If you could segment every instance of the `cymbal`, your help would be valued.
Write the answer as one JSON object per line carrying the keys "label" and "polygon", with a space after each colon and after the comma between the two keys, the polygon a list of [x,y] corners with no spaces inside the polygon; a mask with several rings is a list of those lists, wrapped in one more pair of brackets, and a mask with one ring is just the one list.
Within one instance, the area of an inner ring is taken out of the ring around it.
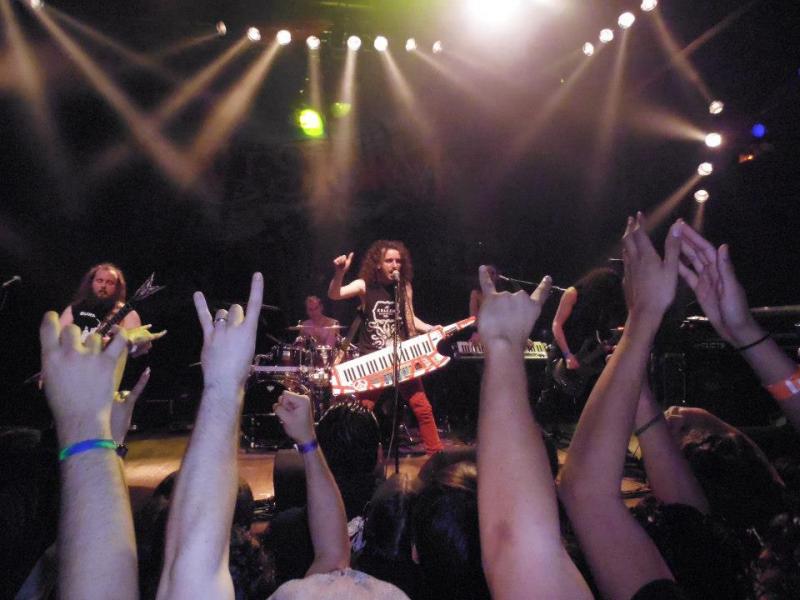
{"label": "cymbal", "polygon": [[313,328],[318,329],[340,330],[345,328],[345,326],[339,325],[324,326],[304,325],[298,325],[294,326],[287,327],[287,331],[300,331]]}

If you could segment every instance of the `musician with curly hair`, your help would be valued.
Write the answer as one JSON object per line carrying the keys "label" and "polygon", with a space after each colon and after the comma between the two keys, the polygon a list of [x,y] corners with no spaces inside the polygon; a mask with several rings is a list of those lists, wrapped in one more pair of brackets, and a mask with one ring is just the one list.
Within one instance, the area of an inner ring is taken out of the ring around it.
{"label": "musician with curly hair", "polygon": [[[409,251],[402,242],[391,240],[378,240],[370,246],[364,258],[357,278],[344,286],[343,279],[353,260],[353,253],[339,256],[333,260],[335,271],[329,286],[328,297],[334,300],[343,300],[357,297],[361,300],[360,307],[361,321],[356,340],[362,355],[379,350],[391,344],[396,328],[399,341],[406,340],[418,334],[430,331],[433,327],[416,316],[413,305],[413,267]],[[432,454],[442,449],[431,405],[420,380],[415,379],[400,384],[399,391],[411,408],[419,424],[420,435],[428,454]],[[382,389],[358,393],[359,401],[368,408],[373,409],[381,394]],[[399,286],[399,308],[395,304],[395,285]]]}

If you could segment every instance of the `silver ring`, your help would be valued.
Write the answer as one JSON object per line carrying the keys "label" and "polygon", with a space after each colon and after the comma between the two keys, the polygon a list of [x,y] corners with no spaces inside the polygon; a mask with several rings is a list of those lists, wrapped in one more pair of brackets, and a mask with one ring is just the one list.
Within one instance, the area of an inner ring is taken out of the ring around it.
{"label": "silver ring", "polygon": [[224,317],[220,317],[215,319],[214,319],[213,323],[223,322],[227,322],[228,319]]}

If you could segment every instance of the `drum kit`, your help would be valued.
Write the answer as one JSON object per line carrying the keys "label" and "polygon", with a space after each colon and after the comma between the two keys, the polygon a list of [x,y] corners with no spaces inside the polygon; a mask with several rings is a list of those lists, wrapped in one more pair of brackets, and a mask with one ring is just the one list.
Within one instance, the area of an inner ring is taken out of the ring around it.
{"label": "drum kit", "polygon": [[285,390],[308,395],[311,399],[316,421],[332,404],[330,372],[337,362],[358,357],[358,348],[344,340],[338,333],[344,326],[334,325],[315,328],[336,331],[336,345],[320,345],[315,337],[305,334],[309,329],[299,324],[286,329],[300,334],[292,343],[284,343],[277,339],[268,352],[255,355],[249,379],[246,386],[244,408],[242,418],[242,440],[244,445],[250,449],[275,446],[263,439],[270,427],[267,423],[271,418],[273,405]]}

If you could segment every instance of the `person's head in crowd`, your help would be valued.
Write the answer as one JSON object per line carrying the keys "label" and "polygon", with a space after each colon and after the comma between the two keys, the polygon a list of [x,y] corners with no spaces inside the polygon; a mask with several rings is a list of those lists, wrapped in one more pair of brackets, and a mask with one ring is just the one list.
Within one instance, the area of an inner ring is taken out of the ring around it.
{"label": "person's head in crowd", "polygon": [[459,462],[436,471],[421,490],[413,508],[414,546],[415,556],[422,568],[426,593],[431,598],[453,598],[466,599],[491,598],[482,568],[477,503],[477,471],[475,463]]}
{"label": "person's head in crowd", "polygon": [[800,598],[800,513],[784,513],[775,517],[765,531],[763,537],[763,548],[753,567],[755,599],[760,600],[786,600]]}
{"label": "person's head in crowd", "polygon": [[622,284],[622,278],[613,268],[601,267],[592,270],[582,276],[574,285],[579,294],[579,300],[586,314],[594,315],[601,326],[606,327],[612,327],[620,324],[624,321],[627,309]]}
{"label": "person's head in crowd", "polygon": [[689,598],[700,600],[742,598],[746,597],[749,587],[747,575],[748,562],[745,551],[738,537],[718,520],[703,514],[693,507],[687,505],[662,503],[653,496],[648,496],[632,510],[634,516],[655,543],[681,588],[686,592]]}
{"label": "person's head in crowd", "polygon": [[363,533],[363,541],[364,545],[357,558],[356,568],[373,576],[393,584],[401,589],[411,597],[418,596],[421,580],[421,572],[412,559],[413,534],[411,520],[412,505],[418,493],[421,483],[418,479],[411,479],[406,474],[398,473],[383,482],[376,490],[370,502],[367,510]]}
{"label": "person's head in crowd", "polygon": [[700,441],[686,444],[683,451],[708,499],[712,514],[719,516],[730,526],[740,531],[754,526],[759,531],[767,525],[773,516],[784,511],[784,486],[776,480],[773,468],[739,435],[709,435]]}
{"label": "person's head in crowd", "polygon": [[317,426],[316,431],[318,441],[331,471],[337,479],[341,476],[372,473],[376,468],[380,443],[380,428],[373,413],[356,402],[349,401],[334,405],[324,413]]}

